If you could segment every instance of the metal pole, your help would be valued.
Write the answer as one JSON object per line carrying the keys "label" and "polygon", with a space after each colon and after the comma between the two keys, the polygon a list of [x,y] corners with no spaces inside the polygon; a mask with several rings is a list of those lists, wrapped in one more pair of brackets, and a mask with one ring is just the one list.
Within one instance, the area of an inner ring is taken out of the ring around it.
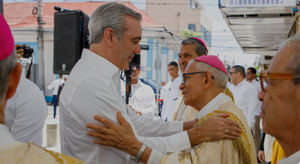
{"label": "metal pole", "polygon": [[42,0],[37,0],[38,15],[37,19],[38,25],[37,33],[38,32],[37,38],[38,44],[38,69],[37,80],[37,84],[41,90],[45,91],[45,87],[44,70],[44,32],[43,25],[44,23],[42,18],[43,12],[42,8],[43,2]]}

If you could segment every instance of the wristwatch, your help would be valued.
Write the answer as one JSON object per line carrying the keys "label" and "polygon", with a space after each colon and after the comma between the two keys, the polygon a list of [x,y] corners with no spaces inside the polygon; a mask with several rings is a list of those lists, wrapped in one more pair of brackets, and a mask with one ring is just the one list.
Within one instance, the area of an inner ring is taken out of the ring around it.
{"label": "wristwatch", "polygon": [[134,156],[131,156],[131,159],[136,162],[138,163],[140,160],[142,156],[142,155],[144,152],[146,148],[147,147],[143,144],[134,158]]}

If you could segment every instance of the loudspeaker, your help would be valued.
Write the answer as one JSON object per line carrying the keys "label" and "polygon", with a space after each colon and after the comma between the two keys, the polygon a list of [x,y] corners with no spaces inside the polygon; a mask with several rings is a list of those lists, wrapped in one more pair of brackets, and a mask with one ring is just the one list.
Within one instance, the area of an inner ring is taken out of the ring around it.
{"label": "loudspeaker", "polygon": [[80,58],[83,48],[89,48],[88,33],[88,23],[89,17],[80,10],[76,10],[72,11],[54,12],[54,47],[53,70],[53,74],[69,74],[76,63]]}
{"label": "loudspeaker", "polygon": [[4,15],[3,12],[3,0],[0,0],[0,12],[3,16]]}

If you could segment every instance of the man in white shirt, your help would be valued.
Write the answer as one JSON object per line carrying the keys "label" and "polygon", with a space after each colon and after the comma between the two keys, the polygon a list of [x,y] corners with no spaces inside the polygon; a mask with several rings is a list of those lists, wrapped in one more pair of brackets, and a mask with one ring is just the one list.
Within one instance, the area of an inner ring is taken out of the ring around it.
{"label": "man in white shirt", "polygon": [[46,119],[48,114],[48,108],[44,96],[43,92],[39,90],[39,89],[34,83],[29,80],[25,78],[25,73],[21,73],[20,81],[14,96],[7,101],[5,109],[5,123],[13,137],[17,140],[21,142],[28,142],[36,144],[42,146],[42,132],[44,125]]}
{"label": "man in white shirt", "polygon": [[[254,126],[252,130],[252,134],[253,134],[256,151],[257,153],[258,151],[260,146],[261,140],[260,122],[260,114],[262,102],[257,99],[258,103],[258,104],[255,111],[255,121]],[[257,92],[258,94],[261,90],[260,83],[256,78],[256,69],[252,67],[249,67],[247,70],[246,74],[246,78],[248,82],[254,86],[257,90]]]}
{"label": "man in white shirt", "polygon": [[255,122],[255,116],[258,104],[258,93],[257,88],[250,84],[245,78],[245,71],[244,67],[239,65],[234,65],[230,71],[230,80],[232,84],[228,86],[228,87],[232,93],[236,104],[243,112],[246,118],[247,118],[248,124],[251,130],[254,126]]}
{"label": "man in white shirt", "polygon": [[52,100],[54,108],[54,113],[53,117],[55,120],[56,114],[56,110],[59,99],[58,101],[58,93],[59,87],[63,85],[65,81],[63,80],[63,76],[64,75],[60,74],[58,79],[54,80],[47,88],[48,90],[52,90]]}
{"label": "man in white shirt", "polygon": [[[61,94],[60,126],[61,146],[62,152],[83,160],[87,163],[111,163],[115,164],[132,163],[136,163],[136,160],[132,160],[130,155],[126,153],[116,149],[104,146],[98,146],[93,142],[93,138],[87,135],[86,122],[96,123],[93,116],[98,114],[106,117],[117,123],[116,113],[121,112],[126,120],[132,125],[135,134],[137,134],[138,138],[146,144],[163,152],[174,151],[187,148],[204,140],[213,140],[226,138],[231,139],[235,139],[239,134],[240,130],[235,123],[227,119],[216,117],[210,121],[208,120],[205,126],[191,128],[195,124],[196,120],[189,122],[166,122],[162,120],[156,120],[138,115],[133,111],[127,107],[121,95],[120,86],[120,70],[127,69],[131,60],[135,54],[139,54],[142,29],[141,26],[141,15],[133,10],[120,3],[106,3],[97,8],[90,18],[89,25],[89,30],[91,38],[91,42],[90,49],[84,49],[81,58],[73,68]],[[224,134],[224,128],[229,129],[234,132],[229,135]]]}
{"label": "man in white shirt", "polygon": [[262,82],[266,83],[260,94],[260,98],[263,99],[263,103],[261,111],[261,116],[263,124],[263,128],[264,132],[274,136],[284,150],[285,158],[279,161],[278,164],[296,164],[300,163],[300,144],[299,140],[300,136],[300,122],[299,124],[300,116],[300,68],[300,35],[298,34],[284,42],[277,53],[275,54],[266,74],[261,74]]}
{"label": "man in white shirt", "polygon": [[[129,104],[132,108],[135,111],[139,114],[149,117],[154,118],[157,108],[155,102],[155,97],[153,89],[139,80],[140,70],[141,72],[141,67],[138,65],[133,65],[132,67],[131,80],[131,94],[129,98]],[[125,99],[125,89],[126,83],[127,82],[123,81],[121,88],[123,98]]]}
{"label": "man in white shirt", "polygon": [[170,80],[166,86],[166,87],[162,96],[163,102],[161,117],[164,120],[168,121],[172,120],[173,115],[174,113],[174,109],[175,105],[180,93],[179,86],[182,80],[181,79],[178,75],[179,70],[178,65],[175,61],[173,61],[168,64],[168,70],[169,74],[171,77],[171,82]]}

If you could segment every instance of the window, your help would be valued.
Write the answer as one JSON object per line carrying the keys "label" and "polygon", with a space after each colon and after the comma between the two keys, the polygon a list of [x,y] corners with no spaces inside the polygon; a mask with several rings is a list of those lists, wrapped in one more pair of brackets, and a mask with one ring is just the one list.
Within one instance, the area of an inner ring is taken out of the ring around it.
{"label": "window", "polygon": [[194,0],[189,0],[189,8],[194,9],[199,8],[199,7],[198,3]]}
{"label": "window", "polygon": [[188,24],[188,29],[195,32],[196,30],[196,25],[194,24]]}

